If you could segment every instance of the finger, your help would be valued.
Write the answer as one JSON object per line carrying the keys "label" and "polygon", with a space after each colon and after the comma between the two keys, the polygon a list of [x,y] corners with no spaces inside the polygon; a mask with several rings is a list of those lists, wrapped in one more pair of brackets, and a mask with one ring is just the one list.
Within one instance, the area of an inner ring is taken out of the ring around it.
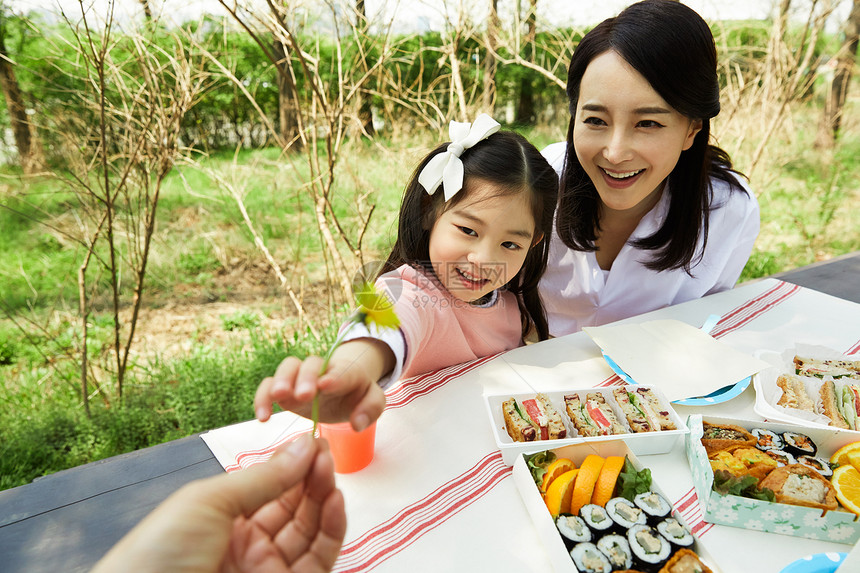
{"label": "finger", "polygon": [[323,362],[322,358],[315,356],[310,356],[302,362],[297,374],[295,382],[294,395],[297,400],[302,401],[310,401],[317,393],[317,386]]}
{"label": "finger", "polygon": [[201,503],[211,506],[227,517],[250,516],[267,503],[276,499],[291,488],[304,481],[314,462],[321,446],[307,434],[298,438],[276,453],[269,461],[238,472],[201,481],[198,489]]}
{"label": "finger", "polygon": [[367,428],[380,417],[384,409],[386,401],[384,392],[377,383],[372,383],[368,387],[366,392],[354,407],[350,417],[350,421],[354,430],[360,432]]}
{"label": "finger", "polygon": [[306,481],[307,487],[296,508],[292,519],[285,523],[284,528],[273,537],[286,562],[294,564],[294,570],[314,570],[321,565],[328,571],[336,559],[346,533],[346,518],[342,493],[335,487],[333,459],[328,451],[323,451],[317,456],[310,474]]}
{"label": "finger", "polygon": [[275,380],[271,377],[267,377],[261,382],[256,391],[254,399],[254,409],[256,418],[261,422],[265,422],[271,417],[272,411],[272,405],[273,399],[270,391]]}

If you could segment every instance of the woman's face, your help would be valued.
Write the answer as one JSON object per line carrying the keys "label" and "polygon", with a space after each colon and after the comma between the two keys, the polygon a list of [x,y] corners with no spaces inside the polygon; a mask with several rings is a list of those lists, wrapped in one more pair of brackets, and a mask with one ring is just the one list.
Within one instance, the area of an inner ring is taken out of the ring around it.
{"label": "woman's face", "polygon": [[670,107],[652,87],[647,80],[614,51],[608,51],[594,58],[587,67],[581,81],[574,121],[573,142],[577,157],[596,188],[605,209],[644,214],[658,201],[666,178],[674,168],[682,151],[690,147],[701,128],[701,121],[691,120]]}

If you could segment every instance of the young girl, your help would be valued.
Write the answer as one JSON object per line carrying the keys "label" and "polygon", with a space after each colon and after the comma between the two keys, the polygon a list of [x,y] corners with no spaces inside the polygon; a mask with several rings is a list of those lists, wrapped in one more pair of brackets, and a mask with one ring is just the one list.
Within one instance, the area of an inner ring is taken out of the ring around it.
{"label": "young girl", "polygon": [[552,336],[562,335],[729,289],[735,284],[749,256],[760,227],[757,200],[734,170],[727,153],[709,143],[710,121],[720,110],[716,52],[711,31],[699,15],[684,4],[667,0],[647,0],[631,6],[591,30],[577,46],[570,64],[567,87],[572,115],[566,142],[549,146],[543,153],[561,175],[561,194],[547,272],[540,286]]}
{"label": "young girl", "polygon": [[307,416],[312,398],[320,391],[320,420],[328,422],[350,421],[357,432],[367,427],[380,415],[385,403],[382,387],[388,382],[468,361],[520,346],[526,333],[533,329],[538,339],[546,339],[549,332],[537,290],[546,262],[558,187],[557,174],[533,145],[516,133],[499,131],[499,124],[483,113],[474,124],[451,123],[452,142],[439,146],[422,161],[408,185],[400,209],[397,240],[376,284],[392,301],[401,324],[399,330],[371,330],[362,325],[351,326],[346,341],[334,352],[325,375],[319,376],[322,358],[285,358],[273,376],[262,380],[255,397],[255,414],[261,422],[270,418],[272,403]]}

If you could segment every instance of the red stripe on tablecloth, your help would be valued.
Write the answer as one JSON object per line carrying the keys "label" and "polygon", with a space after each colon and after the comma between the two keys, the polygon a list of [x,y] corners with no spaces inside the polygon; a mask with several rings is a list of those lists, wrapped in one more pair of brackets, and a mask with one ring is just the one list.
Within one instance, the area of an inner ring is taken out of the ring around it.
{"label": "red stripe on tablecloth", "polygon": [[860,353],[860,340],[857,340],[859,341],[852,346],[852,347],[847,350],[846,354],[848,355],[852,355],[858,353]]}
{"label": "red stripe on tablecloth", "polygon": [[722,316],[712,333],[713,338],[719,338],[742,327],[800,291],[801,287],[782,281],[767,291]]}
{"label": "red stripe on tablecloth", "polygon": [[[470,362],[456,365],[404,380],[386,394],[386,409],[403,407],[419,397],[427,394],[443,386],[452,380],[474,369],[502,353],[498,353]],[[276,442],[261,449],[242,451],[236,454],[235,463],[225,467],[225,471],[230,472],[245,468],[268,460],[279,446],[294,439],[309,431],[305,429],[297,431],[280,438]]]}
{"label": "red stripe on tablecloth", "polygon": [[229,473],[241,469],[246,469],[254,465],[267,461],[273,454],[275,450],[285,443],[295,440],[297,437],[310,432],[310,429],[303,429],[285,435],[272,444],[262,449],[239,452],[236,456],[236,463],[225,467],[225,471]]}
{"label": "red stripe on tablecloth", "polygon": [[443,386],[454,379],[497,357],[500,353],[492,355],[469,362],[452,366],[430,373],[421,375],[402,381],[386,393],[386,409],[403,407],[419,397],[427,394]]}
{"label": "red stripe on tablecloth", "polygon": [[627,383],[621,378],[617,374],[613,374],[613,375],[606,379],[596,385],[596,387],[608,387],[613,386],[624,385]]}
{"label": "red stripe on tablecloth", "polygon": [[695,489],[693,487],[674,504],[675,509],[681,514],[693,534],[700,538],[713,528],[713,524],[704,521],[704,519]]}
{"label": "red stripe on tablecloth", "polygon": [[511,474],[511,468],[504,464],[500,452],[496,451],[489,454],[467,471],[442,486],[424,498],[403,509],[396,515],[365,533],[360,537],[344,546],[333,570],[339,572],[351,572],[368,571],[413,543],[426,533],[437,527],[483,496]]}

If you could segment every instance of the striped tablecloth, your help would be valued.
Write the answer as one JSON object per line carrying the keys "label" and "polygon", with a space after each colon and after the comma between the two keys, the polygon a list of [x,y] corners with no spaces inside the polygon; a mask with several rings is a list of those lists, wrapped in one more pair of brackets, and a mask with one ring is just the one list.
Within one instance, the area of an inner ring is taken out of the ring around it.
{"label": "striped tablecloth", "polygon": [[[484,394],[519,393],[534,389],[548,391],[613,385],[623,383],[604,362],[598,347],[583,333],[577,333],[399,382],[387,391],[387,408],[378,423],[374,462],[363,471],[336,477],[345,495],[348,520],[347,538],[334,571],[460,571],[472,569],[497,572],[550,571],[550,565],[493,438],[484,404]],[[711,334],[727,344],[748,354],[760,350],[781,351],[800,343],[823,345],[848,354],[860,352],[860,305],[770,278],[698,300],[628,319],[633,322],[671,318],[699,327],[710,314],[722,316]],[[802,556],[827,551],[849,551],[848,546],[704,523],[692,482],[681,440],[670,453],[640,458],[723,571],[774,571]],[[202,437],[228,473],[266,460],[277,446],[310,430],[310,422],[285,411],[264,424],[252,421],[211,431]],[[754,391],[752,386],[730,402],[706,407],[676,407],[682,418],[693,412],[755,420],[762,419],[753,412]]]}

